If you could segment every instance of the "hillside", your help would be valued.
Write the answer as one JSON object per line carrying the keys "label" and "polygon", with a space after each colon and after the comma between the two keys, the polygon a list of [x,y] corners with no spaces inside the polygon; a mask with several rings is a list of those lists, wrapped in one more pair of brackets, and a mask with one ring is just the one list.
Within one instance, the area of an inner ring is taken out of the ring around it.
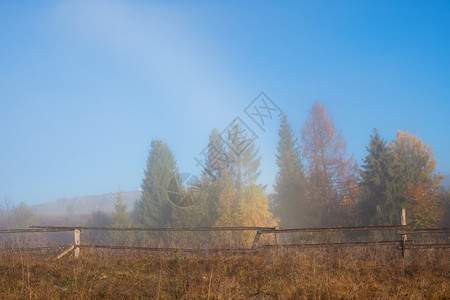
{"label": "hillside", "polygon": [[[39,214],[53,215],[68,214],[87,214],[99,210],[106,212],[112,212],[114,209],[114,204],[116,201],[117,193],[109,193],[107,194],[70,198],[62,198],[55,200],[46,202],[46,203],[33,206],[34,211]],[[133,209],[135,201],[139,199],[141,192],[139,191],[129,191],[127,192],[123,192],[123,196],[129,210]]]}
{"label": "hillside", "polygon": [[[69,214],[67,213],[76,214],[88,214],[95,211],[100,210],[107,213],[113,211],[117,195],[116,193],[110,193],[106,194],[86,196],[73,198],[62,198],[46,202],[45,203],[33,206],[34,211],[39,214],[54,215]],[[133,209],[135,201],[138,200],[141,195],[141,191],[130,191],[126,192],[123,192],[124,199],[127,204],[129,210]],[[450,174],[446,174],[444,179],[440,185],[450,190]]]}

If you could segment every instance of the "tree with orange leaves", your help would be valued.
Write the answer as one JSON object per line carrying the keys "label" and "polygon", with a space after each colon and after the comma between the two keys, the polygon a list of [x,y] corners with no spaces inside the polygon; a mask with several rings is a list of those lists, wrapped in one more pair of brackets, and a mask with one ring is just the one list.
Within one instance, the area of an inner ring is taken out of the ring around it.
{"label": "tree with orange leaves", "polygon": [[356,181],[358,166],[354,158],[347,153],[346,144],[343,139],[341,132],[336,129],[332,119],[325,106],[316,101],[313,106],[308,119],[303,127],[301,136],[304,156],[307,162],[308,190],[308,195],[310,204],[316,212],[319,225],[324,226],[332,226],[344,223],[341,218],[342,210],[339,204],[343,200],[344,196],[349,194],[348,188],[352,185],[348,183]]}
{"label": "tree with orange leaves", "polygon": [[[434,150],[431,146],[422,142],[417,136],[405,131],[398,131],[396,139],[390,144],[389,149],[392,156],[391,177],[389,184],[389,197],[395,202],[393,215],[397,216],[401,208],[407,208],[414,211],[416,205],[419,205],[417,211],[423,210],[423,201],[432,201],[429,199],[425,199],[421,201],[417,198],[421,191],[429,191],[423,195],[425,198],[436,194],[443,176],[435,173],[436,167],[436,161],[433,157]],[[432,223],[434,223],[432,215],[427,216],[432,219],[428,222],[422,221],[419,222]],[[399,222],[398,216],[395,223]],[[415,213],[412,213],[414,221]],[[422,214],[427,215],[423,211]]]}
{"label": "tree with orange leaves", "polygon": [[428,184],[431,188],[436,189],[444,177],[440,174],[435,174],[436,164],[436,159],[433,158],[434,150],[430,145],[422,142],[417,136],[407,131],[397,131],[397,138],[390,144],[389,148],[394,160],[393,162],[397,174],[402,176],[408,183],[413,183],[417,184],[422,182]]}
{"label": "tree with orange leaves", "polygon": [[430,228],[437,227],[441,222],[444,212],[441,206],[441,196],[438,195],[432,187],[424,183],[417,184],[411,184],[407,186],[407,195],[408,207],[410,214],[411,222],[408,223],[415,228]]}
{"label": "tree with orange leaves", "polygon": [[339,204],[345,213],[345,214],[350,216],[355,214],[356,210],[356,203],[359,193],[359,188],[356,182],[357,181],[349,181],[347,184],[347,193],[343,195],[343,197]]}

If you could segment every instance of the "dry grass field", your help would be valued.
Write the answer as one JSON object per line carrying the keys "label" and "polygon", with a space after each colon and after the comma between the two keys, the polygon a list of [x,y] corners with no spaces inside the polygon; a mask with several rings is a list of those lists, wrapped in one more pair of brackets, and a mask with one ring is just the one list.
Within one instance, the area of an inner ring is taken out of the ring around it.
{"label": "dry grass field", "polygon": [[165,253],[112,250],[98,250],[82,249],[80,260],[66,256],[59,260],[55,258],[57,253],[0,253],[0,299],[6,299],[328,299],[338,298],[421,299],[425,298],[436,299],[450,298],[450,260],[448,250],[416,250],[408,252],[405,261],[401,257],[401,252],[390,247],[359,247],[344,249],[283,249],[246,253]]}

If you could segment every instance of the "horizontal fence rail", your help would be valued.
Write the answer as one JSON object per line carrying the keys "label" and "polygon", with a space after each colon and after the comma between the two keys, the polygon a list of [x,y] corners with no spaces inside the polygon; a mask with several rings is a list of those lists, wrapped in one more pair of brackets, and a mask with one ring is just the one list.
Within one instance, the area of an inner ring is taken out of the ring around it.
{"label": "horizontal fence rail", "polygon": [[397,230],[404,229],[406,226],[366,226],[364,227],[341,227],[319,228],[278,228],[260,229],[261,233],[284,233],[307,232],[330,232],[351,231],[375,231],[379,230],[382,231],[393,230]]}
{"label": "horizontal fence rail", "polygon": [[[300,248],[305,247],[303,248],[314,247],[344,247],[365,246],[390,245],[401,245],[401,241],[377,241],[375,242],[357,242],[335,243],[321,243],[305,244],[299,243],[301,244],[292,244],[282,245],[283,248]],[[260,247],[266,248],[270,248],[279,247],[279,245],[263,245]]]}
{"label": "horizontal fence rail", "polygon": [[194,227],[176,228],[170,227],[152,228],[130,227],[132,228],[104,227],[85,227],[81,226],[77,227],[71,227],[49,226],[31,226],[30,228],[55,230],[64,231],[69,231],[77,229],[82,230],[94,230],[117,231],[134,231],[157,232],[183,232],[190,231],[194,232],[209,231],[246,231],[269,230],[274,229],[274,227]]}
{"label": "horizontal fence rail", "polygon": [[[0,249],[0,251],[10,252],[17,251],[32,251],[55,250],[66,249],[57,258],[59,259],[68,253],[73,252],[75,259],[79,256],[81,248],[91,248],[117,250],[129,250],[156,251],[169,252],[173,251],[186,252],[240,252],[244,253],[254,251],[261,249],[282,248],[339,247],[376,246],[396,246],[396,248],[402,250],[402,256],[405,257],[406,250],[419,249],[450,249],[449,239],[448,235],[445,239],[448,243],[434,243],[420,244],[408,239],[408,235],[423,234],[441,234],[450,233],[450,228],[439,228],[417,229],[411,228],[406,225],[406,214],[404,208],[401,213],[401,226],[371,226],[349,227],[309,228],[290,228],[268,227],[188,227],[184,228],[162,227],[147,228],[139,227],[120,228],[116,227],[60,226],[31,226],[27,229],[6,229],[0,230],[0,234],[42,233],[45,232],[66,232],[71,231],[74,235],[74,240],[73,244],[69,245],[46,247],[24,248],[8,248]],[[253,243],[251,248],[199,248],[159,247],[83,244],[81,242],[81,230],[103,231],[140,232],[219,232],[229,231],[233,232],[252,231],[256,231]],[[339,242],[307,243],[285,244],[281,244],[279,240],[279,234],[302,233],[307,233],[316,232],[320,233],[337,232],[356,232],[358,231],[392,231],[401,236],[401,239],[388,241],[361,241]],[[259,245],[262,234],[273,234],[274,238],[274,244],[267,245]]]}
{"label": "horizontal fence rail", "polygon": [[69,247],[73,247],[73,245],[65,245],[61,246],[54,246],[42,247],[24,248],[6,248],[0,249],[0,251],[8,252],[12,252],[37,251],[38,251],[59,250],[68,248]]}
{"label": "horizontal fence rail", "polygon": [[86,244],[78,246],[81,248],[95,248],[115,250],[138,250],[162,252],[188,252],[192,253],[205,252],[233,252],[240,253],[253,252],[254,249],[247,248],[249,249],[241,248],[203,248],[191,248],[169,247],[149,247],[127,246],[121,246],[99,245],[93,245]]}
{"label": "horizontal fence rail", "polygon": [[433,249],[446,248],[450,248],[450,244],[444,244],[434,243],[426,244],[422,244],[406,243],[405,248],[408,249]]}
{"label": "horizontal fence rail", "polygon": [[450,228],[438,228],[420,229],[404,229],[404,226],[402,229],[398,231],[398,234],[420,234],[425,233],[429,234],[434,233],[450,233]]}
{"label": "horizontal fence rail", "polygon": [[[308,228],[288,228],[266,227],[210,227],[166,228],[144,228],[138,227],[128,228],[106,227],[66,226],[32,226],[27,229],[10,229],[0,230],[0,233],[29,233],[52,232],[65,232],[74,231],[78,239],[77,245],[70,245],[47,247],[23,248],[10,248],[0,249],[0,251],[10,252],[21,251],[32,251],[55,250],[66,249],[70,250],[84,248],[91,248],[117,250],[132,250],[153,251],[170,252],[174,251],[185,252],[239,252],[243,253],[253,251],[260,249],[266,249],[282,247],[285,248],[309,248],[320,247],[324,248],[335,247],[379,246],[388,245],[393,245],[402,250],[411,249],[450,248],[450,244],[428,243],[430,244],[416,244],[412,241],[408,240],[387,241],[374,241],[370,242],[312,243],[285,244],[281,245],[276,237],[274,245],[258,245],[261,234],[299,233],[316,232],[341,232],[364,231],[397,231],[397,234],[404,235],[434,233],[450,233],[450,228],[413,229],[406,226],[375,226],[353,227]],[[256,231],[255,239],[252,248],[245,249],[241,248],[213,248],[201,249],[170,247],[149,247],[127,246],[99,245],[80,244],[80,230],[126,231],[157,232],[198,232],[231,231]],[[70,251],[65,251],[65,254]]]}
{"label": "horizontal fence rail", "polygon": [[45,227],[40,228],[36,227],[37,228],[19,229],[8,229],[0,230],[0,233],[30,233],[49,232],[65,232],[74,230],[72,229],[52,228],[43,228]]}

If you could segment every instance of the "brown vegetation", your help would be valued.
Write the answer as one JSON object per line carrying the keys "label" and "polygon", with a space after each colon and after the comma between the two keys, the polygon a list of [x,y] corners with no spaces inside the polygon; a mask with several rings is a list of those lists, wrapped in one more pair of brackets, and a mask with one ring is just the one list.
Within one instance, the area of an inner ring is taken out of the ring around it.
{"label": "brown vegetation", "polygon": [[149,299],[243,299],[254,298],[261,299],[378,298],[384,299],[401,298],[417,299],[426,298],[450,298],[450,261],[447,250],[416,250],[408,252],[407,258],[403,260],[399,251],[389,247],[362,247],[347,249],[283,249],[242,254],[234,253],[201,253],[197,254],[118,251],[82,250],[82,257],[77,260],[67,257],[57,261],[55,253],[0,253],[0,299],[63,299],[67,298],[82,299]]}

